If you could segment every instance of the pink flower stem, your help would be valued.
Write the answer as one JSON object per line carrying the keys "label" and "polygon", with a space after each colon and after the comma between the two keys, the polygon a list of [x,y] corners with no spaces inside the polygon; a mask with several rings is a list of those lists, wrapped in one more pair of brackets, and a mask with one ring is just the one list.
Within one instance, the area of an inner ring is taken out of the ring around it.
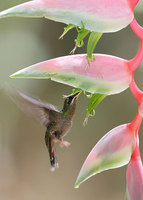
{"label": "pink flower stem", "polygon": [[[143,59],[143,29],[137,22],[134,18],[130,25],[135,34],[140,38],[140,48],[138,52],[134,58],[130,60],[128,64],[129,64],[130,70],[131,68],[132,73],[135,73],[134,72],[139,65]],[[141,102],[143,98],[143,93],[137,86],[134,80],[134,74],[133,74],[131,83],[130,82],[130,86],[129,86],[132,93],[139,105],[140,105]],[[137,114],[133,121],[129,124],[129,128],[131,128],[134,133],[135,131],[136,137],[138,132],[138,131],[142,121],[142,117],[140,116],[138,112],[137,113]]]}
{"label": "pink flower stem", "polygon": [[130,0],[130,4],[132,8],[133,10],[134,8],[139,1],[140,0]]}
{"label": "pink flower stem", "polygon": [[133,120],[128,126],[131,130],[132,133],[135,133],[136,137],[138,132],[138,131],[140,127],[142,121],[142,117],[140,116],[138,112],[137,113],[134,119]]}
{"label": "pink flower stem", "polygon": [[140,152],[138,144],[138,142],[136,142],[136,146],[132,154],[131,158],[132,160],[136,160],[140,159]]}
{"label": "pink flower stem", "polygon": [[138,23],[135,18],[134,18],[132,22],[131,21],[130,25],[135,34],[142,40],[143,40],[143,27],[141,27]]}
{"label": "pink flower stem", "polygon": [[129,64],[130,69],[134,72],[141,62],[142,62],[143,58],[143,27],[140,26],[135,19],[136,18],[134,18],[130,25],[135,34],[140,38],[140,48],[138,52],[134,58],[130,60],[128,64]]}
{"label": "pink flower stem", "polygon": [[132,93],[139,105],[141,102],[142,97],[141,99],[142,95],[143,97],[143,92],[139,89],[135,82],[134,77],[133,77],[131,82],[129,86]]}

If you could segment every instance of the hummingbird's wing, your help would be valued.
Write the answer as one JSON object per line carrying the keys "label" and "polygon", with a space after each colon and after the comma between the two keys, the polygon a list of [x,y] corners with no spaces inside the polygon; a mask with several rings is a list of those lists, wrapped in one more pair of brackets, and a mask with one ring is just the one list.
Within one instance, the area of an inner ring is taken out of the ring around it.
{"label": "hummingbird's wing", "polygon": [[48,131],[47,129],[45,136],[45,142],[49,152],[50,161],[51,165],[51,171],[54,171],[56,167],[57,169],[59,167],[57,159],[55,146],[54,143],[55,145],[54,140],[53,138]]}
{"label": "hummingbird's wing", "polygon": [[59,114],[59,112],[53,105],[46,103],[42,102],[41,100],[37,99],[34,97],[29,96],[21,92],[18,91],[11,95],[11,96],[15,103],[25,112],[30,114],[35,118],[43,125],[47,127],[50,123],[52,121],[54,121]]}

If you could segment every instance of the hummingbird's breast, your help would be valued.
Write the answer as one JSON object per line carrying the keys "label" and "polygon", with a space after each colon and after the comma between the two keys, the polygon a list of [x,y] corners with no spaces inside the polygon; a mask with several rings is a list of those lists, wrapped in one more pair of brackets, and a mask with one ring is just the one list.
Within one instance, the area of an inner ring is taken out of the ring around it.
{"label": "hummingbird's breast", "polygon": [[66,117],[61,114],[58,114],[60,115],[56,118],[55,125],[51,130],[53,136],[55,136],[55,138],[59,139],[59,140],[63,138],[69,131],[72,125],[72,122],[69,117]]}
{"label": "hummingbird's breast", "polygon": [[63,118],[65,117],[61,118],[61,122],[59,124],[60,127],[59,127],[61,131],[61,137],[64,137],[70,130],[72,125],[72,121],[68,118]]}

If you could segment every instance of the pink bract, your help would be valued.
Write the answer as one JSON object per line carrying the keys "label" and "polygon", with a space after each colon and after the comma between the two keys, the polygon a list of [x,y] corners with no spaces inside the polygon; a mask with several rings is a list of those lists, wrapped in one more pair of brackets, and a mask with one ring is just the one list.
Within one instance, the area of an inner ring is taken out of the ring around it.
{"label": "pink bract", "polygon": [[117,0],[119,1],[111,0],[75,0],[77,1],[69,0],[36,0],[34,1],[30,1],[26,3],[22,4],[1,12],[0,17],[18,16],[21,17],[44,17],[56,21],[62,22],[68,24],[73,24],[82,27],[84,23],[84,25],[87,30],[98,32],[114,32],[119,30],[125,27],[130,24],[134,17],[133,10],[138,1],[139,0]]}
{"label": "pink bract", "polygon": [[97,143],[88,156],[85,161],[81,169],[76,182],[75,187],[78,188],[80,184],[92,176],[105,170],[111,169],[113,168],[117,168],[127,164],[129,161],[136,144],[136,137],[135,132],[134,130],[129,128],[129,125],[125,124],[124,124],[113,129],[109,132]]}
{"label": "pink bract", "polygon": [[130,69],[126,60],[112,56],[99,54],[95,54],[95,61],[90,62],[90,65],[88,66],[87,58],[85,54],[78,55],[66,56],[53,59],[43,62],[39,63],[14,73],[11,77],[16,78],[42,78],[40,79],[50,78],[55,81],[69,85],[75,87],[80,88],[89,92],[95,93],[108,94],[115,94],[120,92],[128,88],[132,77],[132,73]]}
{"label": "pink bract", "polygon": [[127,188],[128,196],[129,200],[142,200],[143,198],[143,168],[141,159],[139,151],[138,144],[137,145],[132,156],[127,168]]}

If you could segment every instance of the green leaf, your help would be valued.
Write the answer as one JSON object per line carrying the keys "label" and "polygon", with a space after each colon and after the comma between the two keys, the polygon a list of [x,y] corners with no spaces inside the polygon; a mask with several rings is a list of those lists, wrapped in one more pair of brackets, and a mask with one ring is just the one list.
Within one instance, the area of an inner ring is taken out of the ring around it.
{"label": "green leaf", "polygon": [[88,107],[86,117],[84,121],[84,125],[86,125],[88,121],[89,116],[94,116],[95,114],[95,110],[94,110],[100,103],[107,95],[101,94],[93,94],[88,105]]}
{"label": "green leaf", "polygon": [[92,56],[92,55],[97,44],[102,35],[102,33],[92,32],[91,32],[88,40],[87,49],[87,55],[88,63],[91,61],[95,60],[95,56]]}
{"label": "green leaf", "polygon": [[75,41],[76,46],[78,47],[82,47],[84,44],[83,39],[87,36],[90,31],[86,30],[82,30],[82,28],[80,32],[79,32]]}
{"label": "green leaf", "polygon": [[84,39],[90,32],[90,31],[85,29],[84,26],[83,22],[82,25],[83,26],[80,30],[77,26],[76,28],[78,33],[76,40],[75,38],[75,46],[73,50],[72,49],[71,54],[75,54],[74,53],[78,46],[80,49],[84,44],[83,39],[84,41]]}
{"label": "green leaf", "polygon": [[79,92],[83,91],[79,88],[76,88],[72,90],[72,94],[74,94],[78,92]]}
{"label": "green leaf", "polygon": [[59,38],[59,39],[63,39],[64,36],[72,29],[76,27],[75,25],[71,24],[68,25],[68,26],[64,28],[64,32],[62,34]]}

